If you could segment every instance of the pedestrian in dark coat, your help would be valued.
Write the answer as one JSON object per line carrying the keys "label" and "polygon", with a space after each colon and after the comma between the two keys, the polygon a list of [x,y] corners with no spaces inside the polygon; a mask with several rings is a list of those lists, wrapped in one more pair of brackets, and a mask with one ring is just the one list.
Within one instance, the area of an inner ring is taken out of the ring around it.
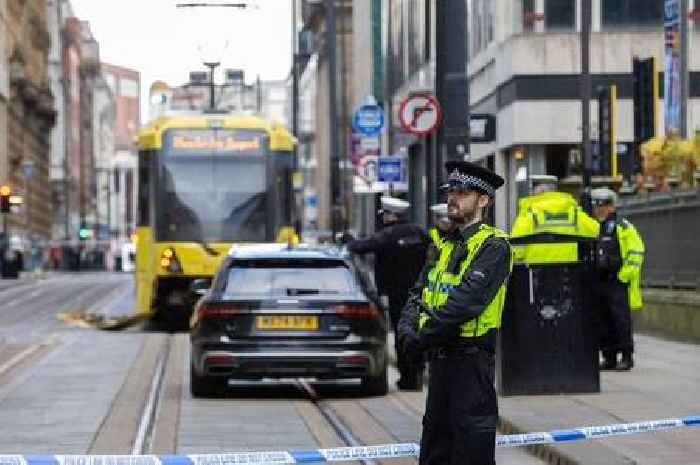
{"label": "pedestrian in dark coat", "polygon": [[[409,291],[415,283],[425,263],[429,239],[421,227],[407,221],[406,216],[411,205],[403,200],[386,196],[381,199],[383,212],[382,217],[384,227],[369,238],[353,240],[346,244],[350,252],[357,254],[375,253],[375,279],[379,294],[387,296],[391,321],[395,334],[402,310],[406,305]],[[395,343],[400,378],[397,385],[401,390],[422,390],[422,377],[423,367],[421,361],[409,362]]]}

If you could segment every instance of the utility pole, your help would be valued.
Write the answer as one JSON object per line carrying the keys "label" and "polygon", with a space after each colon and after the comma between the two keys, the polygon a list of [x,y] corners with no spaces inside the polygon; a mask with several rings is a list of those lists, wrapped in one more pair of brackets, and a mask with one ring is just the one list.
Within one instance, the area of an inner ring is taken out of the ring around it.
{"label": "utility pole", "polygon": [[688,62],[689,37],[688,32],[688,15],[689,9],[688,0],[680,0],[680,38],[681,42],[680,73],[681,96],[680,103],[680,136],[683,140],[688,138],[688,122],[687,115],[688,111],[689,87]]}
{"label": "utility pole", "polygon": [[590,109],[591,87],[590,62],[590,42],[592,15],[591,0],[581,0],[581,32],[580,36],[581,48],[581,61],[580,92],[582,107],[582,146],[583,164],[582,179],[583,189],[581,197],[581,203],[584,210],[589,213],[592,211],[591,198],[592,178],[591,180],[592,162],[592,150],[590,134]]}
{"label": "utility pole", "polygon": [[436,1],[436,96],[443,109],[444,115],[443,122],[438,134],[438,158],[439,162],[435,176],[436,186],[439,181],[443,162],[449,160],[465,160],[470,154],[469,119],[469,87],[467,73],[468,51],[468,18],[466,0]]}
{"label": "utility pole", "polygon": [[[292,23],[291,25],[292,35],[292,106],[291,123],[293,136],[298,139],[298,134],[299,130],[298,126],[299,98],[299,89],[298,48],[297,14],[297,0],[292,0]],[[293,167],[295,171],[298,169],[298,151],[295,144],[293,156]]]}
{"label": "utility pole", "polygon": [[296,181],[296,177],[300,170],[298,142],[299,138],[299,107],[300,91],[299,89],[301,56],[300,52],[299,35],[297,28],[297,21],[298,11],[297,4],[298,0],[292,0],[292,97],[291,122],[293,135],[297,141],[293,148],[292,159],[293,182],[290,191],[290,198],[293,199],[290,215],[291,222],[298,235],[301,235],[302,225],[301,213],[302,209],[300,193],[297,186],[294,185]]}
{"label": "utility pole", "polygon": [[331,158],[331,164],[330,169],[331,173],[331,220],[333,237],[333,241],[338,233],[340,210],[340,164],[337,116],[337,75],[336,52],[336,7],[335,0],[326,0],[326,43],[328,60],[329,114],[329,135]]}
{"label": "utility pole", "polygon": [[220,65],[220,62],[204,62],[204,66],[208,67],[210,72],[209,83],[209,87],[210,101],[209,110],[212,111],[216,110],[215,91],[214,76],[214,72],[216,68]]}

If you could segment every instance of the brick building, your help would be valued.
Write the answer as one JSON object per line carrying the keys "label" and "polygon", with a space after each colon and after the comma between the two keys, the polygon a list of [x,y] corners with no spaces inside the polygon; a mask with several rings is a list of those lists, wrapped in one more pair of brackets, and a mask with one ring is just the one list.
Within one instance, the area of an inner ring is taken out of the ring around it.
{"label": "brick building", "polygon": [[135,231],[137,190],[136,176],[137,160],[135,141],[140,124],[140,75],[138,71],[106,63],[101,63],[101,73],[114,98],[115,104],[114,152],[111,160],[104,160],[97,171],[98,183],[108,187],[109,219],[109,225],[110,237],[125,240]]}

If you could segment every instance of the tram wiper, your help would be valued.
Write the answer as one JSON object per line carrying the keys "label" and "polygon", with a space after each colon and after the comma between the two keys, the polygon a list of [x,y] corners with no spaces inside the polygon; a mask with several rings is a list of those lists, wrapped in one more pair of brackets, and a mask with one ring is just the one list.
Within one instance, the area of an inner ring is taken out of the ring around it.
{"label": "tram wiper", "polygon": [[218,256],[221,254],[220,253],[207,244],[205,241],[201,240],[196,242],[211,256]]}

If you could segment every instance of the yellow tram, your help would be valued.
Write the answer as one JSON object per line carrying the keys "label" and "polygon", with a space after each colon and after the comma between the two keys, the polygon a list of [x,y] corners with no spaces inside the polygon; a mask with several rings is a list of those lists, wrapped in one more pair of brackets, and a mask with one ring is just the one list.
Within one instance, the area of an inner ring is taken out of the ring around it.
{"label": "yellow tram", "polygon": [[233,243],[273,241],[280,231],[291,223],[291,192],[293,136],[281,126],[258,117],[221,115],[212,113],[193,116],[175,116],[156,119],[141,130],[138,136],[139,158],[138,178],[139,186],[135,277],[137,290],[136,309],[138,316],[161,319],[169,325],[180,326],[190,318],[192,303],[189,287],[194,279],[212,277]]}

